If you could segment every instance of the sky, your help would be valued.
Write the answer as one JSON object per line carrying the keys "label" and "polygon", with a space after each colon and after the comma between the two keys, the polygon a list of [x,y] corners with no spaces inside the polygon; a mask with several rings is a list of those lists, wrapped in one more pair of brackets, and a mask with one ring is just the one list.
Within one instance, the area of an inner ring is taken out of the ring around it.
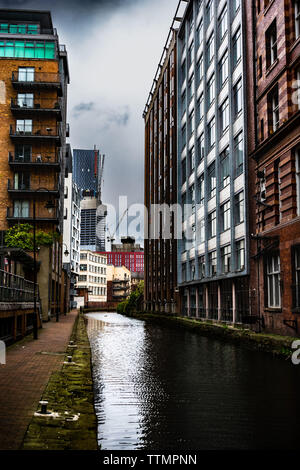
{"label": "sky", "polygon": [[69,60],[70,78],[68,106],[68,121],[70,125],[70,143],[72,148],[92,149],[95,144],[106,157],[102,198],[105,203],[118,205],[118,195],[128,196],[128,204],[143,203],[144,157],[144,124],[142,114],[167,35],[179,0],[14,0],[0,0],[0,8],[26,8],[50,10],[52,14],[53,25],[57,28],[61,44],[66,44]]}

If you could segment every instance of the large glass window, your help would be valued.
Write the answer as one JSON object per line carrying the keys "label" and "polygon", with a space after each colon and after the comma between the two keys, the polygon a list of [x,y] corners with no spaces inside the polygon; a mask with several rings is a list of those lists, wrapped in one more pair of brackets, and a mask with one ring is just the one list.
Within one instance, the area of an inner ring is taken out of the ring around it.
{"label": "large glass window", "polygon": [[209,150],[212,148],[215,143],[215,118],[213,118],[208,124],[208,146]]}
{"label": "large glass window", "polygon": [[230,227],[230,201],[229,201],[220,206],[221,224],[221,230],[224,231],[228,230]]}
{"label": "large glass window", "polygon": [[2,40],[0,43],[0,57],[32,58],[36,58],[55,59],[55,42],[38,41],[34,41],[30,42],[26,41]]}
{"label": "large glass window", "polygon": [[228,78],[228,51],[226,51],[221,60],[219,64],[219,73],[220,83],[220,87],[222,87]]}
{"label": "large glass window", "polygon": [[194,145],[189,151],[189,160],[190,174],[194,171],[195,167],[195,150]]}
{"label": "large glass window", "polygon": [[214,73],[209,80],[207,84],[207,92],[208,108],[210,107],[215,98],[215,80]]}
{"label": "large glass window", "polygon": [[222,104],[220,108],[220,134],[222,135],[227,129],[229,125],[229,101],[227,97],[224,102]]}
{"label": "large glass window", "polygon": [[221,43],[227,31],[227,22],[228,18],[227,11],[227,6],[225,6],[219,18],[219,40]]}
{"label": "large glass window", "polygon": [[293,294],[293,307],[296,308],[300,308],[300,246],[296,246],[293,251],[294,251],[294,261],[293,265],[294,269],[293,277],[294,279]]}
{"label": "large glass window", "polygon": [[33,108],[33,103],[34,95],[31,93],[18,93],[17,100],[17,102],[18,106],[23,107]]}
{"label": "large glass window", "polygon": [[280,258],[278,254],[267,257],[267,297],[268,307],[272,308],[281,307],[280,277]]}
{"label": "large glass window", "polygon": [[220,188],[222,189],[227,186],[230,182],[230,171],[229,152],[229,148],[227,147],[220,155]]}
{"label": "large glass window", "polygon": [[207,20],[207,24],[209,24],[213,18],[214,14],[213,4],[213,0],[209,0],[209,1],[206,8]]}
{"label": "large glass window", "polygon": [[199,242],[202,243],[205,241],[205,222],[204,218],[200,220],[199,225]]}
{"label": "large glass window", "polygon": [[198,139],[198,152],[199,162],[201,162],[204,158],[205,147],[204,146],[204,133],[202,133]]}
{"label": "large glass window", "polygon": [[233,37],[233,67],[235,67],[239,61],[241,57],[241,33],[240,28],[239,28]]}
{"label": "large glass window", "polygon": [[212,34],[209,39],[207,43],[207,61],[208,67],[211,62],[212,62],[214,55],[214,34]]}
{"label": "large glass window", "polygon": [[215,196],[216,194],[216,179],[215,166],[215,162],[213,162],[208,168],[208,197],[211,198]]}
{"label": "large glass window", "polygon": [[277,35],[276,20],[274,20],[270,27],[268,29],[266,33],[266,62],[267,68],[271,66],[275,61],[277,58]]}
{"label": "large glass window", "polygon": [[203,255],[199,257],[198,262],[198,269],[199,279],[203,279],[205,276],[205,256]]}
{"label": "large glass window", "polygon": [[242,111],[242,80],[240,79],[236,84],[233,89],[233,97],[234,115],[234,119],[236,119],[241,111]]}
{"label": "large glass window", "polygon": [[39,34],[39,25],[37,24],[15,24],[4,23],[0,24],[0,34],[8,34],[6,33],[15,34],[33,34],[31,35]]}
{"label": "large glass window", "polygon": [[235,177],[236,177],[243,173],[243,134],[241,131],[234,139],[234,159]]}
{"label": "large glass window", "polygon": [[194,134],[195,126],[195,120],[194,109],[189,116],[189,137],[190,137]]}
{"label": "large glass window", "polygon": [[203,119],[204,115],[204,100],[203,93],[202,93],[198,101],[198,122],[199,122]]}
{"label": "large glass window", "polygon": [[198,32],[198,36],[199,46],[203,40],[204,36],[203,29],[203,19],[201,19],[197,32]]}
{"label": "large glass window", "polygon": [[223,274],[230,272],[231,260],[231,246],[229,245],[226,246],[221,248],[221,270]]}
{"label": "large glass window", "polygon": [[16,145],[15,148],[15,157],[16,161],[29,162],[31,161],[31,157],[32,147],[28,145]]}
{"label": "large glass window", "polygon": [[217,255],[216,251],[213,251],[209,253],[208,261],[209,265],[208,266],[209,272],[209,276],[211,277],[216,275],[217,271]]}
{"label": "large glass window", "polygon": [[244,221],[244,193],[242,190],[241,192],[234,196],[234,206],[235,204],[234,211],[234,217],[235,225],[238,225]]}
{"label": "large glass window", "polygon": [[208,237],[211,238],[215,237],[216,235],[216,211],[214,211],[209,214],[208,215]]}
{"label": "large glass window", "polygon": [[205,187],[204,183],[204,173],[200,175],[199,180],[199,202],[201,206],[202,204],[203,206],[204,202]]}
{"label": "large glass window", "polygon": [[19,133],[32,133],[32,120],[17,120],[16,123],[16,132]]}
{"label": "large glass window", "polygon": [[294,10],[295,28],[295,36],[296,40],[299,36],[300,38],[300,0],[296,0],[294,3]]}
{"label": "large glass window", "polygon": [[30,67],[20,67],[18,70],[18,81],[29,82],[35,81],[34,80],[34,68]]}
{"label": "large glass window", "polygon": [[29,201],[17,200],[15,201],[14,202],[14,217],[29,217]]}
{"label": "large glass window", "polygon": [[236,242],[236,264],[237,270],[243,270],[245,266],[245,242],[244,240],[240,240]]}
{"label": "large glass window", "polygon": [[197,65],[197,76],[198,84],[200,83],[203,78],[204,74],[203,60],[203,56],[202,54]]}

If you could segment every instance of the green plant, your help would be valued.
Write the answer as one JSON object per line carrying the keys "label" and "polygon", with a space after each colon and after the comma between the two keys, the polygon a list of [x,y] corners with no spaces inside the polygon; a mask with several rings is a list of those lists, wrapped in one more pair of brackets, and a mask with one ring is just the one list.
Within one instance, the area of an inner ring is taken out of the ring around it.
{"label": "green plant", "polygon": [[[7,247],[20,248],[27,251],[33,251],[33,226],[26,223],[24,224],[15,225],[7,230],[5,237],[5,243]],[[56,234],[47,233],[39,229],[36,233],[36,246],[51,246],[55,240],[57,240]]]}
{"label": "green plant", "polygon": [[144,281],[140,281],[136,288],[130,295],[127,299],[121,302],[117,305],[117,312],[121,314],[129,314],[137,310],[138,306],[138,304],[142,298],[143,297],[144,289]]}

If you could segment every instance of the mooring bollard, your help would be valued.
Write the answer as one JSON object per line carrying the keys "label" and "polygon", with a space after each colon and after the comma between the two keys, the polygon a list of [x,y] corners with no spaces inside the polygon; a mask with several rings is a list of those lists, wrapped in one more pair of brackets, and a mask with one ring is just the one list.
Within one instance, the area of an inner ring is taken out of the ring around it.
{"label": "mooring bollard", "polygon": [[69,363],[73,362],[72,361],[72,356],[67,356],[68,362]]}
{"label": "mooring bollard", "polygon": [[40,401],[41,409],[40,413],[43,414],[47,414],[47,409],[48,401]]}

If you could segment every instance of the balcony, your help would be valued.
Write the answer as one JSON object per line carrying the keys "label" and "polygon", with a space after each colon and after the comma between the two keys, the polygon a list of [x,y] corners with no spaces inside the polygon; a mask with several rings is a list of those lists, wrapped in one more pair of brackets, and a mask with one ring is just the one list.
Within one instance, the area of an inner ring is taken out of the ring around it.
{"label": "balcony", "polygon": [[62,86],[59,73],[38,72],[34,71],[30,71],[26,72],[22,71],[12,71],[12,86],[17,90],[21,90],[26,91],[46,89],[47,90],[57,90],[59,96],[62,96]]}
{"label": "balcony", "polygon": [[12,140],[17,142],[42,141],[54,142],[60,145],[61,141],[61,126],[44,126],[38,124],[34,125],[25,123],[24,125],[20,126],[14,125],[10,125],[10,136]]}
{"label": "balcony", "polygon": [[12,114],[19,116],[54,116],[57,120],[61,121],[62,117],[61,104],[56,98],[30,98],[26,97],[23,99],[19,97],[11,99],[11,108]]}
{"label": "balcony", "polygon": [[[23,196],[27,197],[35,194],[37,189],[39,189],[39,186],[32,185],[29,181],[27,182],[16,182],[8,179],[7,189],[9,194],[19,197]],[[59,187],[57,183],[50,186],[48,186],[46,190],[41,188],[38,192],[38,194],[45,194],[50,196],[59,197]]]}
{"label": "balcony", "polygon": [[[8,222],[18,223],[21,222],[33,222],[33,207],[27,208],[22,210],[16,207],[7,207],[7,218]],[[36,221],[41,222],[57,224],[59,223],[59,213],[57,208],[53,210],[51,215],[46,208],[42,207],[36,207]]]}
{"label": "balcony", "polygon": [[34,283],[21,277],[2,270],[0,270],[0,302],[33,302],[34,297]]}
{"label": "balcony", "polygon": [[10,152],[8,158],[9,164],[12,169],[17,170],[33,169],[46,170],[53,169],[56,171],[60,171],[62,158],[61,157],[61,149],[57,152],[51,152],[28,155],[16,155]]}

